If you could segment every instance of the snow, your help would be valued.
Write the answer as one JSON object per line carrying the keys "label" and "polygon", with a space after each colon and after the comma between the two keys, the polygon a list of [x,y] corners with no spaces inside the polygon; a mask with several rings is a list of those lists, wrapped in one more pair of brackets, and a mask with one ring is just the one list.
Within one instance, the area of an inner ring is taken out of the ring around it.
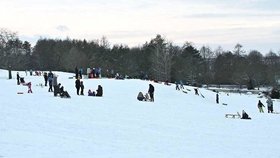
{"label": "snow", "polygon": [[[187,94],[175,90],[175,85],[169,86],[153,82],[134,79],[125,80],[105,79],[83,79],[85,87],[85,95],[89,89],[96,90],[98,85],[103,85],[104,97],[76,96],[75,91],[75,79],[68,79],[74,75],[72,73],[54,72],[58,77],[58,82],[62,84],[72,97],[68,99],[53,96],[52,92],[48,92],[48,87],[38,85],[44,83],[43,76],[26,76],[24,71],[19,74],[24,77],[26,82],[32,82],[33,94],[27,94],[28,87],[16,84],[16,72],[12,71],[14,79],[8,80],[8,70],[0,70],[0,80],[1,84],[0,99],[0,157],[9,158],[50,158],[59,157],[76,158],[80,157],[87,158],[111,158],[170,158],[175,157],[180,158],[193,157],[234,158],[238,157],[257,158],[280,158],[280,152],[279,147],[280,143],[279,128],[280,115],[265,113],[259,113],[257,107],[258,99],[265,103],[266,99],[254,94],[233,94],[220,93],[220,104],[215,103],[216,93],[202,88],[198,89],[205,97],[194,95],[194,87],[186,86],[189,90]],[[135,99],[139,91],[146,93],[150,83],[155,86],[155,102],[141,102]],[[246,120],[225,118],[226,113],[241,113],[242,109],[248,113],[252,120]],[[274,100],[274,111],[280,111],[279,100]],[[25,94],[16,94],[21,91]]]}

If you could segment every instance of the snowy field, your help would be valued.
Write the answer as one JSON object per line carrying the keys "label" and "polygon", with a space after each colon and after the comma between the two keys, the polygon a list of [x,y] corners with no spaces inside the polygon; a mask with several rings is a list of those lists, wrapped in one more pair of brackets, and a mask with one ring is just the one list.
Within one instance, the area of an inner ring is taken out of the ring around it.
{"label": "snowy field", "polygon": [[[175,90],[175,85],[168,86],[148,81],[137,80],[93,79],[83,79],[85,87],[85,95],[89,89],[96,90],[98,85],[102,85],[104,93],[103,97],[76,96],[75,91],[75,80],[68,78],[74,75],[70,73],[54,72],[59,75],[58,80],[71,95],[71,100],[53,96],[53,93],[48,92],[48,87],[37,86],[44,82],[43,76],[26,76],[24,72],[20,72],[20,76],[24,77],[26,82],[32,82],[33,94],[27,94],[27,86],[16,84],[16,72],[13,72],[13,79],[7,80],[8,71],[0,69],[0,80],[1,84],[0,97],[0,158],[7,158],[176,158],[210,158],[280,158],[280,114],[268,114],[266,107],[264,115],[258,112],[257,103],[259,99],[265,104],[266,99],[257,95],[231,94],[220,93],[220,104],[215,104],[215,93],[202,88],[199,90],[205,97],[194,95],[194,87],[188,87],[188,94]],[[135,99],[139,91],[147,93],[149,82],[155,86],[155,102],[141,102]],[[252,120],[246,120],[225,118],[225,113],[241,113],[242,109],[248,113]],[[274,110],[280,112],[280,100],[274,100]],[[17,92],[24,92],[24,94],[17,94]]]}

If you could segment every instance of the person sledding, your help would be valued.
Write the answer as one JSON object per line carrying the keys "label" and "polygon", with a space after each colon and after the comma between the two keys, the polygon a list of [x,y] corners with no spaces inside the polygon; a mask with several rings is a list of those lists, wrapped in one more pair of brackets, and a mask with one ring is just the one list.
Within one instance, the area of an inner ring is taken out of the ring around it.
{"label": "person sledding", "polygon": [[147,92],[145,95],[141,92],[139,92],[137,96],[137,99],[140,101],[151,101],[150,98],[149,94]]}
{"label": "person sledding", "polygon": [[89,88],[88,92],[88,96],[95,96],[95,92],[90,90]]}
{"label": "person sledding", "polygon": [[98,85],[98,90],[97,88],[96,93],[97,91],[96,96],[101,97],[103,96],[103,89],[101,85]]}
{"label": "person sledding", "polygon": [[62,85],[59,91],[60,93],[60,97],[63,98],[71,98],[68,92],[64,90],[64,88]]}
{"label": "person sledding", "polygon": [[29,83],[23,83],[21,84],[28,87],[28,93],[33,93],[32,89],[32,85],[31,82],[27,82]]}
{"label": "person sledding", "polygon": [[242,111],[242,115],[241,119],[251,119],[247,113],[243,110]]}
{"label": "person sledding", "polygon": [[139,92],[137,98],[139,101],[144,101],[145,99],[145,98],[142,92]]}

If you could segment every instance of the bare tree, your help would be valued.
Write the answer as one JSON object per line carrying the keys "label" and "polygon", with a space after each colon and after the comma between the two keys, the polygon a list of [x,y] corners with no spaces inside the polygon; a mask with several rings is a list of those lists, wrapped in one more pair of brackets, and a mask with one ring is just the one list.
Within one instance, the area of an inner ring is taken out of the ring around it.
{"label": "bare tree", "polygon": [[157,35],[155,39],[152,39],[150,44],[153,48],[152,55],[152,71],[155,78],[157,80],[165,81],[168,80],[170,81],[171,77],[171,72],[172,58],[175,52],[172,43],[168,42],[166,42],[166,40],[159,35]]}
{"label": "bare tree", "polygon": [[235,55],[241,56],[245,54],[246,53],[242,48],[243,46],[241,44],[237,43],[234,48],[234,51],[232,51],[236,54]]}
{"label": "bare tree", "polygon": [[215,74],[211,71],[213,71],[213,69],[214,53],[209,46],[202,46],[199,52],[203,60],[203,70],[202,70],[204,77],[203,82],[208,83],[210,83],[214,76],[212,75]]}

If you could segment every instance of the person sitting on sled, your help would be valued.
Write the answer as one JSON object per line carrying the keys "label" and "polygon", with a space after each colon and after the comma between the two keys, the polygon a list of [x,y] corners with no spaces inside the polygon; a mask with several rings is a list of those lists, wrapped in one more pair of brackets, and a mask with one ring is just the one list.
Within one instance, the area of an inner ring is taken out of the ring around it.
{"label": "person sitting on sled", "polygon": [[242,111],[242,115],[241,119],[251,119],[247,113],[243,110]]}

